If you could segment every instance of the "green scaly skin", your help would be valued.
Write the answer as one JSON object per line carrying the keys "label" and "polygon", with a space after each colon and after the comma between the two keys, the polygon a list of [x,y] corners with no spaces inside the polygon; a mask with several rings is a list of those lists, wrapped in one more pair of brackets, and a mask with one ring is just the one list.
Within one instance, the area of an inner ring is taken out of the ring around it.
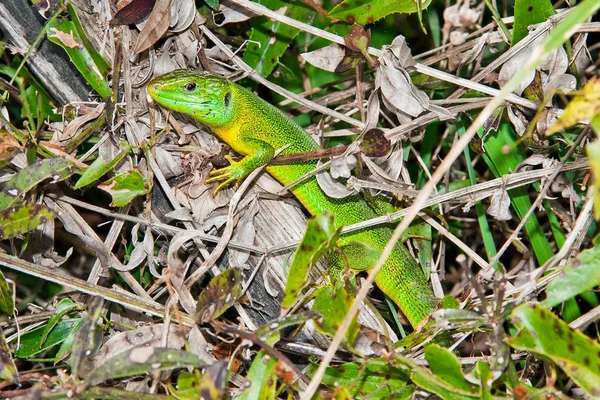
{"label": "green scaly skin", "polygon": [[[219,76],[183,70],[178,70],[152,80],[148,86],[148,94],[161,106],[185,114],[210,127],[217,136],[237,152],[245,156],[239,163],[230,159],[231,165],[211,173],[213,177],[207,182],[221,182],[217,190],[232,182],[238,183],[253,170],[268,163],[274,156],[274,151],[288,145],[280,154],[298,153],[319,150],[319,146],[302,128],[279,110],[244,88]],[[375,281],[379,288],[397,304],[414,327],[437,308],[437,301],[422,270],[403,244],[399,243],[377,275]],[[293,187],[291,191],[313,216],[328,210],[334,214],[336,226],[347,226],[377,217],[378,213],[358,195],[341,199],[328,198],[322,191],[312,176]],[[367,270],[374,265],[392,234],[392,226],[378,226],[349,233],[342,236],[339,245],[351,269],[359,271]],[[316,161],[305,161],[291,164],[266,166],[266,170],[285,186],[316,168]],[[330,260],[330,270],[340,272],[345,264],[341,257],[333,256]]]}

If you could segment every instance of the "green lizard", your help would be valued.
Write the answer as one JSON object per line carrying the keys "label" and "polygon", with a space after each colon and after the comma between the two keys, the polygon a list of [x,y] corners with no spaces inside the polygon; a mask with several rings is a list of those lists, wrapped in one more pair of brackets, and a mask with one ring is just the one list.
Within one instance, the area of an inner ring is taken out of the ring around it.
{"label": "green lizard", "polygon": [[[212,177],[206,182],[221,182],[216,191],[233,182],[237,183],[255,169],[265,165],[267,172],[283,184],[287,185],[316,167],[316,161],[305,161],[282,165],[267,165],[273,157],[276,150],[288,145],[280,154],[307,152],[320,149],[319,145],[297,124],[275,107],[261,99],[246,89],[217,75],[183,70],[178,70],[156,78],[149,83],[147,91],[155,102],[164,107],[185,114],[210,127],[219,138],[244,157],[239,162],[227,157],[231,165],[211,172]],[[398,242],[395,249],[375,278],[377,286],[398,305],[414,327],[437,308],[437,301],[423,272],[404,245]],[[340,199],[325,196],[314,176],[294,186],[291,191],[313,216],[328,210],[334,214],[336,226],[346,226],[379,216],[377,212],[358,195]],[[351,269],[359,271],[367,270],[375,264],[392,233],[392,226],[378,226],[348,233],[341,237],[339,245],[345,257],[330,257],[330,271],[342,271],[347,261]]]}

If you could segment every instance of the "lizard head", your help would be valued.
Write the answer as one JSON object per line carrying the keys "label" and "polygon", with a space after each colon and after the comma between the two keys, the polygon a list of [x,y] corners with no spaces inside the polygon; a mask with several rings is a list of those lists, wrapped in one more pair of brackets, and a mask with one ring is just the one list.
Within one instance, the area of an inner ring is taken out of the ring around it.
{"label": "lizard head", "polygon": [[196,71],[182,70],[177,70],[155,78],[149,82],[147,90],[152,99],[160,105],[172,110],[188,115],[201,122],[211,127],[219,127],[231,122],[233,115],[234,98],[233,93],[235,84],[220,76]]}

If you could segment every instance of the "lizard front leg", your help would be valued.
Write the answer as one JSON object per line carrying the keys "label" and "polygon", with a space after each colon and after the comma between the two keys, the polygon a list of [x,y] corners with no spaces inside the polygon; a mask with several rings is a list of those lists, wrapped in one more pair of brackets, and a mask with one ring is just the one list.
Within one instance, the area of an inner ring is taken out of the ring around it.
{"label": "lizard front leg", "polygon": [[250,174],[255,169],[265,165],[274,157],[274,148],[266,142],[255,139],[244,139],[241,145],[235,146],[246,154],[248,154],[239,161],[234,161],[230,156],[226,155],[225,158],[230,162],[229,166],[219,169],[211,171],[211,177],[205,183],[221,182],[214,192],[214,196],[223,188],[231,182],[235,181],[237,187],[243,178]]}

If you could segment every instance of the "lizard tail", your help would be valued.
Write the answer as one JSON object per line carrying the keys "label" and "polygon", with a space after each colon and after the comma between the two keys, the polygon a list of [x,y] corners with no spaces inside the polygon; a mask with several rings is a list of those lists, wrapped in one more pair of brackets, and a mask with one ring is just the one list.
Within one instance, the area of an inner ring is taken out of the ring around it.
{"label": "lizard tail", "polygon": [[[392,256],[381,268],[375,278],[375,282],[380,289],[398,306],[414,328],[430,314],[437,309],[438,301],[427,281],[424,274],[419,266],[413,261],[415,265],[411,267],[404,265],[397,258]],[[412,256],[408,255],[412,261]]]}

